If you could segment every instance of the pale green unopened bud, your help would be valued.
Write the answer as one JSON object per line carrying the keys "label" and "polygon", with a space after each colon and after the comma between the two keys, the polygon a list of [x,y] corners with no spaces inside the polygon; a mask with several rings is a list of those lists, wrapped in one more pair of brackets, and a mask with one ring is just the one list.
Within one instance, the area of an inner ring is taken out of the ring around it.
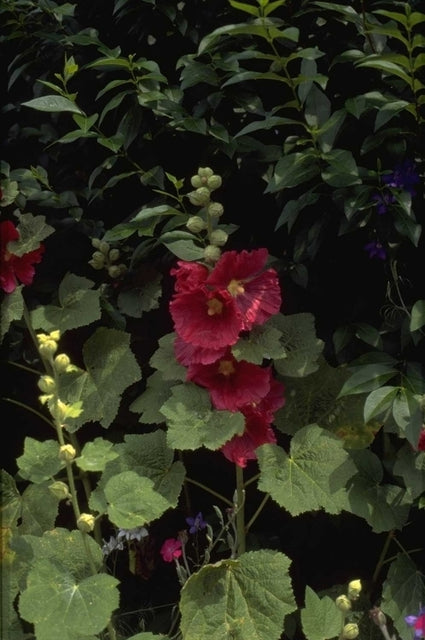
{"label": "pale green unopened bud", "polygon": [[76,451],[74,447],[70,444],[68,444],[60,446],[59,453],[59,457],[62,461],[68,462],[72,461],[75,457],[76,455]]}
{"label": "pale green unopened bud", "polygon": [[347,623],[343,628],[341,636],[344,640],[353,640],[358,637],[359,633],[359,628],[357,624],[355,623]]}
{"label": "pale green unopened bud", "polygon": [[192,216],[187,220],[186,225],[187,229],[193,233],[198,233],[206,229],[207,225],[207,223],[199,216]]}
{"label": "pale green unopened bud", "polygon": [[208,167],[198,168],[198,175],[202,178],[208,178],[214,174],[212,173],[214,173],[212,169]]}
{"label": "pale green unopened bud", "polygon": [[92,268],[96,270],[100,270],[103,269],[104,265],[104,259],[103,256],[101,260],[97,259],[92,259],[88,261],[88,263]]}
{"label": "pale green unopened bud", "polygon": [[345,595],[340,595],[335,599],[335,603],[338,609],[343,612],[346,613],[350,611],[351,609],[351,603],[347,596]]}
{"label": "pale green unopened bud", "polygon": [[217,262],[221,255],[221,253],[220,249],[216,246],[212,245],[208,245],[204,250],[204,259],[208,262],[213,263]]}
{"label": "pale green unopened bud", "polygon": [[208,215],[212,218],[220,218],[224,211],[223,205],[220,203],[216,202],[212,202],[208,207],[207,211]]}
{"label": "pale green unopened bud", "polygon": [[358,579],[349,582],[348,587],[347,595],[350,600],[357,600],[359,597],[362,588],[361,581]]}
{"label": "pale green unopened bud", "polygon": [[207,185],[210,191],[218,189],[221,186],[222,182],[222,178],[218,175],[214,174],[208,178],[207,181]]}
{"label": "pale green unopened bud", "polygon": [[91,243],[94,248],[99,249],[101,242],[102,241],[98,238],[92,238]]}
{"label": "pale green unopened bud", "polygon": [[198,175],[195,175],[191,177],[191,185],[196,189],[202,186],[203,186],[203,182],[202,178]]}
{"label": "pale green unopened bud", "polygon": [[188,196],[191,203],[196,206],[204,206],[209,203],[210,197],[210,190],[206,187],[199,187],[195,191],[189,192]]}
{"label": "pale green unopened bud", "polygon": [[48,486],[49,491],[59,500],[67,499],[71,497],[68,486],[64,482],[60,481],[56,481],[52,483],[52,484]]}
{"label": "pale green unopened bud", "polygon": [[69,405],[58,399],[54,407],[55,408],[51,408],[51,412],[56,421],[62,423],[68,418],[69,414]]}
{"label": "pale green unopened bud", "polygon": [[55,357],[54,362],[55,369],[60,373],[66,371],[70,364],[70,359],[67,354],[63,353],[60,353]]}
{"label": "pale green unopened bud", "polygon": [[120,275],[124,275],[127,271],[128,269],[126,265],[122,263],[118,264],[120,265],[117,265],[120,271]]}
{"label": "pale green unopened bud", "polygon": [[220,247],[225,245],[228,239],[228,235],[224,230],[220,229],[215,229],[210,235],[210,240],[211,244],[215,245]]}
{"label": "pale green unopened bud", "polygon": [[121,270],[119,266],[117,265],[110,265],[112,266],[108,267],[108,273],[111,278],[117,278],[121,276]]}
{"label": "pale green unopened bud", "polygon": [[105,262],[105,254],[100,251],[95,251],[92,255],[92,261],[93,259],[96,263],[101,264],[103,265]]}
{"label": "pale green unopened bud", "polygon": [[120,253],[119,249],[115,248],[114,248],[110,250],[108,255],[109,259],[111,262],[115,262],[119,259],[120,255]]}
{"label": "pale green unopened bud", "polygon": [[45,357],[49,358],[54,355],[57,349],[57,342],[51,334],[47,335],[45,334],[38,334],[39,349],[40,353]]}
{"label": "pale green unopened bud", "polygon": [[77,525],[78,529],[84,533],[88,533],[93,531],[95,523],[95,518],[92,514],[84,513],[79,516],[77,521]]}
{"label": "pale green unopened bud", "polygon": [[110,245],[107,242],[103,241],[100,244],[99,248],[102,253],[106,255],[107,255],[110,249]]}
{"label": "pale green unopened bud", "polygon": [[39,389],[44,393],[49,394],[53,394],[56,388],[56,384],[54,379],[50,376],[46,375],[40,377],[37,383]]}

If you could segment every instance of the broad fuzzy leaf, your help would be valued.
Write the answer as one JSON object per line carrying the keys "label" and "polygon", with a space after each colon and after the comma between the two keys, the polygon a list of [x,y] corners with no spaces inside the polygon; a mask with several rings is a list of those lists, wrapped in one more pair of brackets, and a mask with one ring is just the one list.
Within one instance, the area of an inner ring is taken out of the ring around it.
{"label": "broad fuzzy leaf", "polygon": [[305,607],[301,611],[301,621],[304,634],[308,640],[327,640],[338,636],[341,628],[341,613],[336,606],[334,600],[328,596],[321,598],[307,585],[305,595]]}
{"label": "broad fuzzy leaf", "polygon": [[25,479],[37,484],[45,481],[56,475],[65,464],[58,458],[59,446],[57,441],[52,440],[39,441],[27,436],[24,441],[24,451],[23,455],[19,456],[16,461],[18,466],[20,475]]}
{"label": "broad fuzzy leaf", "polygon": [[323,350],[324,343],[316,336],[314,316],[308,312],[289,315],[278,314],[270,319],[270,325],[278,329],[282,333],[281,344],[284,349],[285,354],[285,358],[275,358],[274,365],[279,374],[284,376],[303,377],[317,370],[318,366],[317,361]]}

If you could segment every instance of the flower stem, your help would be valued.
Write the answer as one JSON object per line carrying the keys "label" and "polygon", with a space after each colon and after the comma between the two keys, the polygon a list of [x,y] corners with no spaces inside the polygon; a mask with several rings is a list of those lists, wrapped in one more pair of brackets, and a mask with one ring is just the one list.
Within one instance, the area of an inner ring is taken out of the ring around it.
{"label": "flower stem", "polygon": [[259,506],[247,524],[245,528],[245,533],[247,533],[250,528],[261,512],[264,507],[270,496],[270,494],[266,494],[263,498]]}
{"label": "flower stem", "polygon": [[246,548],[245,510],[245,494],[243,474],[243,468],[236,464],[236,483],[237,505],[236,519],[237,539],[237,545],[238,556],[245,552]]}
{"label": "flower stem", "polygon": [[372,582],[374,585],[382,568],[389,547],[395,535],[395,531],[391,529],[388,533],[382,549],[381,553],[374,571],[372,579]]}
{"label": "flower stem", "polygon": [[231,507],[233,507],[233,505],[232,501],[228,499],[224,496],[210,488],[202,483],[195,480],[186,476],[185,478],[185,482],[188,482],[201,488],[218,498],[226,504]]}

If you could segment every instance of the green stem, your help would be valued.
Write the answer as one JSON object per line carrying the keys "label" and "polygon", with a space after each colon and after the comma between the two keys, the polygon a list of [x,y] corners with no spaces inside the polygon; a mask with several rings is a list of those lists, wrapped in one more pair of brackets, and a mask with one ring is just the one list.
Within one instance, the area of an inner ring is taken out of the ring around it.
{"label": "green stem", "polygon": [[45,416],[44,415],[33,408],[19,401],[15,400],[11,398],[4,397],[3,400],[9,402],[27,410],[35,415],[47,423],[50,427],[55,428],[55,425]]}
{"label": "green stem", "polygon": [[218,498],[226,504],[231,507],[233,507],[233,502],[228,499],[224,496],[210,488],[202,483],[195,480],[186,476],[185,478],[185,482],[188,482],[199,487],[213,495]]}
{"label": "green stem", "polygon": [[372,584],[375,584],[379,574],[381,570],[384,563],[385,558],[392,540],[394,539],[395,531],[396,530],[392,530],[388,532],[388,533],[385,541],[379,558],[372,577]]}
{"label": "green stem", "polygon": [[236,520],[237,538],[237,546],[238,556],[245,552],[246,548],[245,512],[245,492],[243,476],[243,468],[236,464],[236,482],[237,504]]}
{"label": "green stem", "polygon": [[270,494],[266,494],[263,498],[259,506],[247,524],[245,528],[245,533],[247,533],[250,528],[261,512],[268,500],[270,496]]}

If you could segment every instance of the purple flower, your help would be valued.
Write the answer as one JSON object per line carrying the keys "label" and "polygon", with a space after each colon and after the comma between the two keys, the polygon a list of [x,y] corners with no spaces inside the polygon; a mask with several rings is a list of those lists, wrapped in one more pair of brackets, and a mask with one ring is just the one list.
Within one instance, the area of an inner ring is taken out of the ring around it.
{"label": "purple flower", "polygon": [[415,194],[414,185],[418,183],[420,179],[416,169],[415,163],[411,159],[407,159],[395,167],[392,173],[383,177],[383,182],[389,187],[405,189],[413,197]]}
{"label": "purple flower", "polygon": [[391,193],[382,191],[382,192],[374,194],[372,198],[377,204],[377,212],[380,216],[386,213],[389,205],[395,202],[395,197]]}
{"label": "purple flower", "polygon": [[189,533],[193,534],[203,529],[207,526],[207,524],[203,519],[202,513],[200,511],[194,518],[190,517],[186,518],[186,523],[190,526],[189,531]]}
{"label": "purple flower", "polygon": [[414,638],[425,638],[425,607],[422,607],[417,616],[413,615],[405,616],[405,621],[407,624],[415,629]]}
{"label": "purple flower", "polygon": [[377,241],[372,241],[363,247],[369,254],[369,258],[373,258],[376,257],[382,260],[386,259],[387,255],[386,251],[381,243]]}

